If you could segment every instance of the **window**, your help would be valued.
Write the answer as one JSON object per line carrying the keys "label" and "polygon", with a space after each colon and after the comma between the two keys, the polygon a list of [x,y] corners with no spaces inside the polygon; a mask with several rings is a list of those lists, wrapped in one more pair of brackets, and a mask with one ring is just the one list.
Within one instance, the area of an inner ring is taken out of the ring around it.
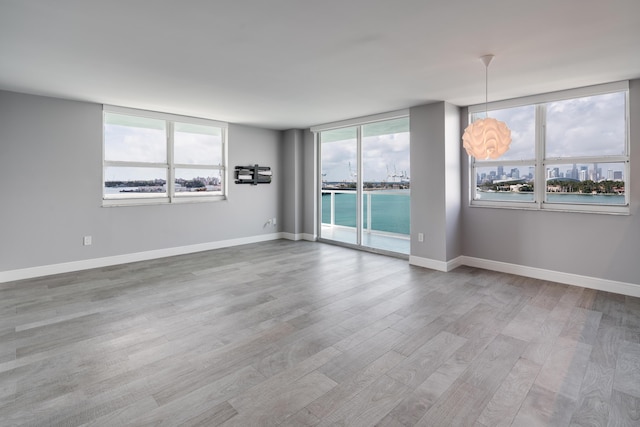
{"label": "window", "polygon": [[[506,122],[512,133],[512,142],[509,150],[498,160],[470,159],[471,205],[477,206],[617,213],[629,213],[629,191],[627,179],[629,175],[628,119],[628,82],[621,82],[489,104],[490,117]],[[485,105],[469,107],[470,121],[485,117]]]}
{"label": "window", "polygon": [[320,166],[318,172],[321,185],[319,204],[320,238],[370,249],[408,254],[410,249],[410,123],[408,111],[403,110],[313,127],[319,146]]}
{"label": "window", "polygon": [[104,140],[103,205],[110,205],[220,200],[226,195],[226,124],[207,120],[115,107],[105,107],[103,121]]}

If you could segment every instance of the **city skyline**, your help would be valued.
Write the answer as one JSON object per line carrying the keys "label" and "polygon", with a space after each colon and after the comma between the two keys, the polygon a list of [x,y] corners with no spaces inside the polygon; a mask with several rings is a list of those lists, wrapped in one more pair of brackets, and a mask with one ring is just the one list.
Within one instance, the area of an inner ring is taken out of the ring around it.
{"label": "city skyline", "polygon": [[[581,181],[591,180],[597,182],[605,180],[620,181],[624,181],[624,169],[614,169],[611,165],[621,166],[617,163],[601,163],[581,164],[577,163],[569,165],[555,165],[547,167],[544,175],[547,180],[555,178],[566,178]],[[485,167],[477,166],[476,180],[477,184],[490,183],[497,180],[520,179],[527,179],[530,181],[535,181],[535,174],[533,166],[528,167],[526,172],[520,171],[521,167],[498,166],[490,167]],[[589,165],[594,165],[590,169]]]}

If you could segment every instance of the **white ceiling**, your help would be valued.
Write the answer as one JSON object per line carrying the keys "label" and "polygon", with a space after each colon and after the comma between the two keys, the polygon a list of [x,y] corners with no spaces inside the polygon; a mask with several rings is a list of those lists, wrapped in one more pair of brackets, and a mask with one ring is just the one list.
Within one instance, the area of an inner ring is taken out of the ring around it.
{"label": "white ceiling", "polygon": [[640,77],[640,0],[204,0],[0,0],[0,89],[182,114],[277,129],[299,128],[443,100],[460,106],[484,102],[484,66],[477,58],[490,52],[496,55],[489,72],[489,99],[495,100]]}

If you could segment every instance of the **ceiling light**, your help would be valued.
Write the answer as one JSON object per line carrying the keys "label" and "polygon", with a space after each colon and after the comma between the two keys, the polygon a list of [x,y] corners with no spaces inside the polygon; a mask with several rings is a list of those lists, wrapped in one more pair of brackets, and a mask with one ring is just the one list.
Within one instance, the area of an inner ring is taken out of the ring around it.
{"label": "ceiling light", "polygon": [[494,57],[493,55],[487,55],[480,58],[484,64],[486,72],[485,77],[485,110],[486,118],[473,121],[465,130],[463,136],[463,145],[468,155],[480,160],[491,159],[496,159],[503,155],[509,148],[511,141],[511,132],[505,123],[488,117],[488,68],[490,63]]}

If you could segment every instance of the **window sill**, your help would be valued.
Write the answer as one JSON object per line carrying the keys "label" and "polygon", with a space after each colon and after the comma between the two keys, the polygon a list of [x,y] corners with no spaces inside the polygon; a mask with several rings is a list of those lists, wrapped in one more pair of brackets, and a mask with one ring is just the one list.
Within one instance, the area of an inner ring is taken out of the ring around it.
{"label": "window sill", "polygon": [[629,205],[619,206],[600,206],[596,208],[590,205],[573,205],[549,203],[543,203],[540,205],[537,203],[521,203],[517,204],[493,203],[488,202],[480,203],[473,201],[468,206],[472,208],[485,208],[494,209],[517,210],[548,212],[581,213],[592,214],[619,215],[631,215]]}
{"label": "window sill", "polygon": [[213,202],[226,201],[227,197],[223,195],[217,195],[213,196],[190,196],[175,197],[171,199],[167,197],[159,198],[136,198],[126,199],[122,198],[102,199],[102,207],[112,207],[135,206],[160,205],[185,204],[194,203],[208,203]]}

